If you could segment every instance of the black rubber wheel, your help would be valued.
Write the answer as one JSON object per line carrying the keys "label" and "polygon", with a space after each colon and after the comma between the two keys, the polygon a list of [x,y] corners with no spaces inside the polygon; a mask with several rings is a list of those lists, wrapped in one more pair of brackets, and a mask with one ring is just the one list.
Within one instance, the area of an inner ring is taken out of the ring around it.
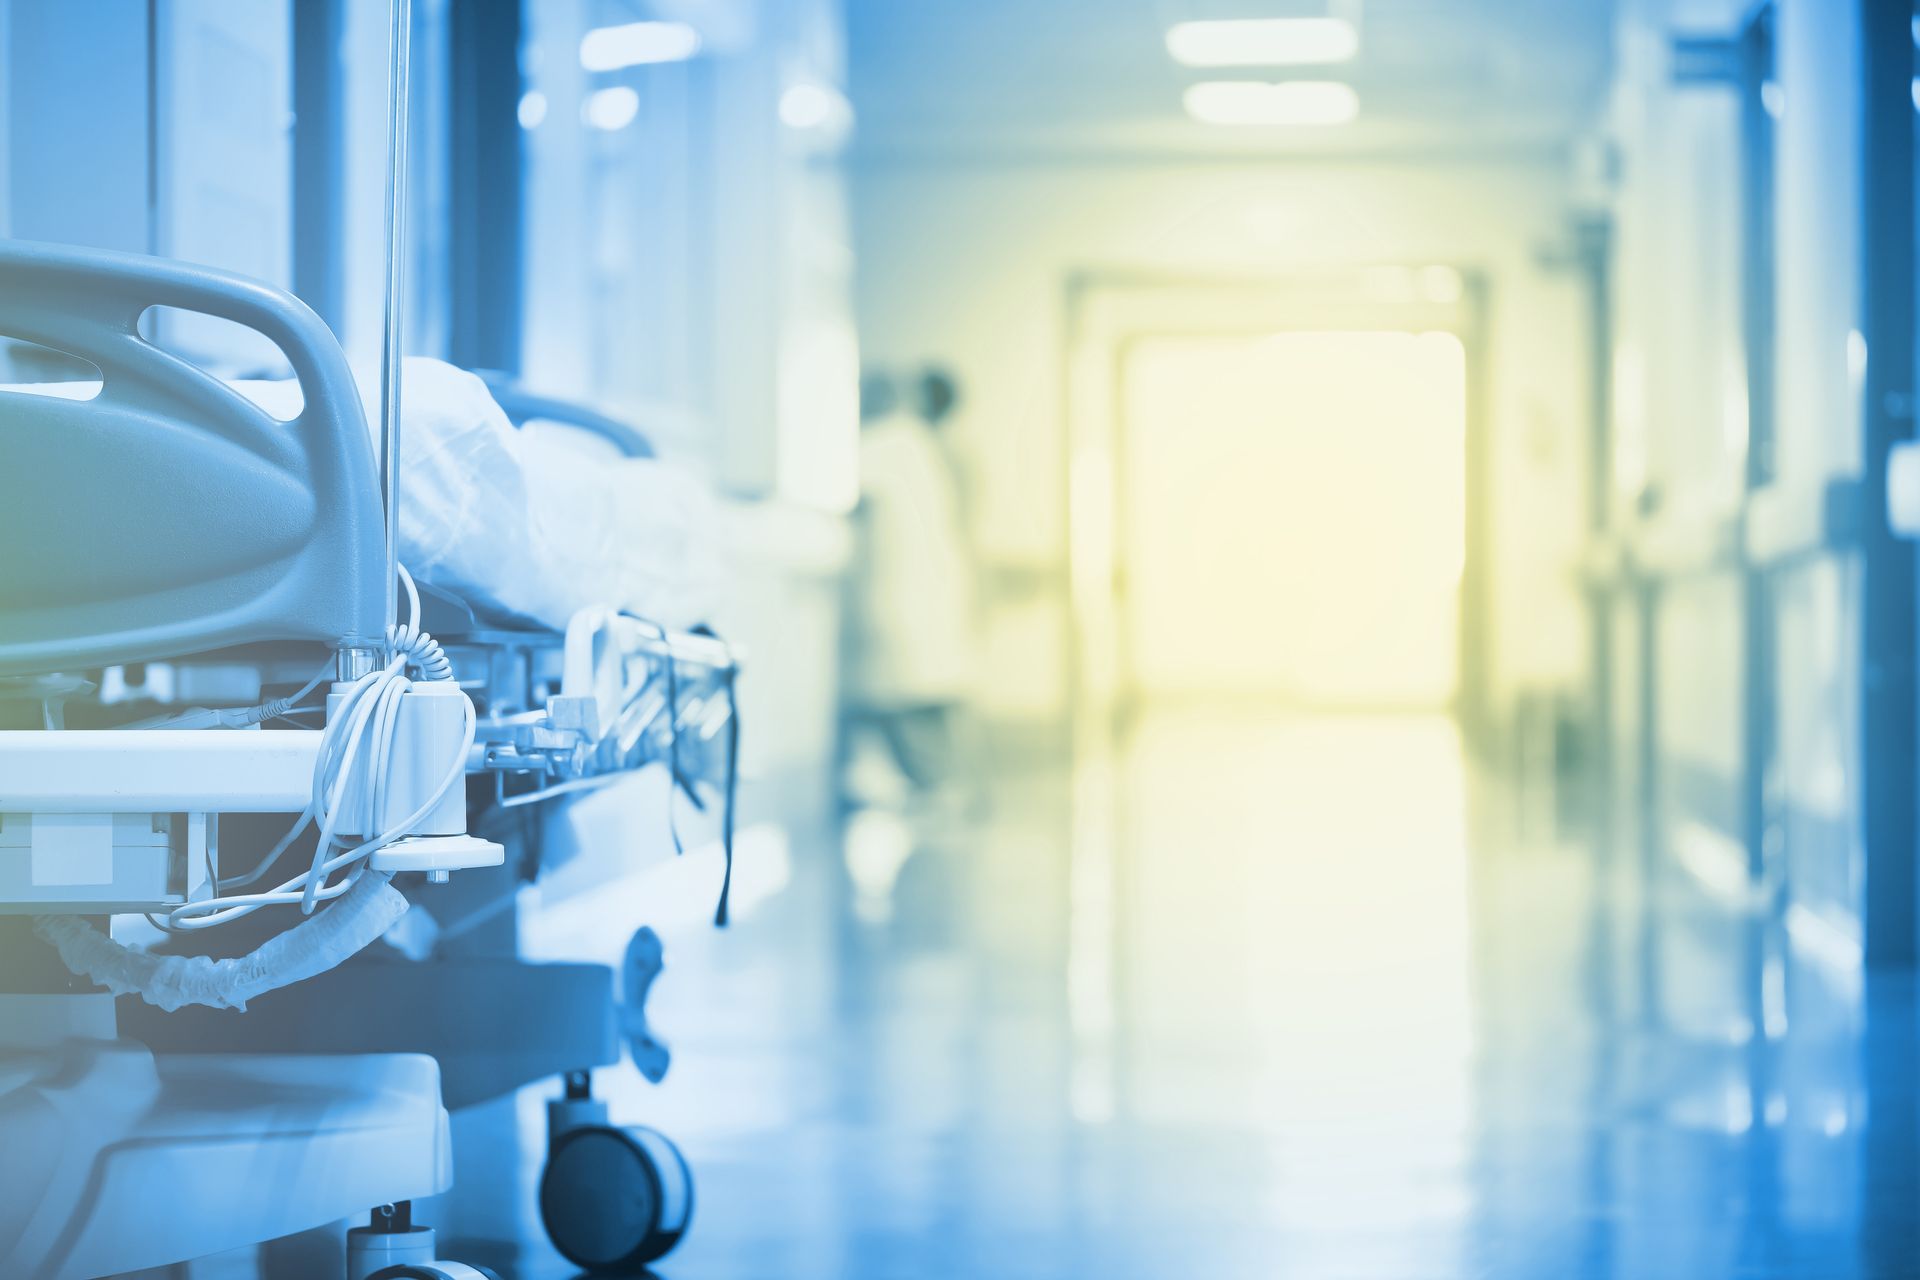
{"label": "black rubber wheel", "polygon": [[656,1130],[640,1127],[585,1126],[565,1132],[554,1144],[540,1183],[539,1202],[543,1223],[554,1245],[571,1263],[593,1272],[632,1272],[665,1256],[681,1241],[691,1221],[693,1202],[692,1172],[676,1146]]}

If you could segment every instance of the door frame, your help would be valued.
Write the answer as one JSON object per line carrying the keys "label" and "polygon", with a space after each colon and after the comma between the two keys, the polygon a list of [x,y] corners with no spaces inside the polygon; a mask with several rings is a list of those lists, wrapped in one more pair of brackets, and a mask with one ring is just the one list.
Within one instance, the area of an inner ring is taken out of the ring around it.
{"label": "door frame", "polygon": [[[1469,749],[1486,750],[1491,736],[1488,682],[1491,520],[1486,359],[1491,294],[1485,274],[1472,266],[1386,264],[1322,272],[1264,276],[1086,270],[1069,276],[1064,295],[1062,406],[1066,484],[1065,561],[1068,566],[1070,706],[1077,746],[1092,732],[1111,740],[1130,714],[1128,672],[1119,604],[1125,585],[1118,528],[1125,495],[1119,415],[1127,354],[1142,340],[1187,336],[1247,336],[1277,332],[1448,332],[1460,340],[1465,353],[1466,397],[1464,567],[1460,590],[1454,709]],[[1437,270],[1458,287],[1421,291],[1422,272]]]}

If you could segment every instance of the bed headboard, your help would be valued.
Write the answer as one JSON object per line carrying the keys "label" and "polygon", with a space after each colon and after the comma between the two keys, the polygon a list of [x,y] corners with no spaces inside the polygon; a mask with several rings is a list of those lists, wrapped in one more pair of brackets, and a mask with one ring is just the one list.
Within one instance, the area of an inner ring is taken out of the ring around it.
{"label": "bed headboard", "polygon": [[[266,284],[216,270],[143,256],[0,239],[0,333],[82,358],[101,370],[101,391],[86,402],[0,390],[0,676],[160,659],[268,639],[375,644],[383,631],[386,597],[382,507],[370,436],[345,357],[325,324],[298,300]],[[151,345],[137,331],[143,312],[156,304],[205,313],[253,328],[280,347],[299,382],[305,407],[292,421],[277,421],[209,373]]]}

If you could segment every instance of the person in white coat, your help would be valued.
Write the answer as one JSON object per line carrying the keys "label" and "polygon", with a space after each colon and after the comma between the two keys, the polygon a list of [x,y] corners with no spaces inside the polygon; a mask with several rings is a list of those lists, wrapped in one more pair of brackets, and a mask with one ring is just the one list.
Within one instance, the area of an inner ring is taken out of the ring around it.
{"label": "person in white coat", "polygon": [[861,497],[857,518],[858,546],[850,611],[848,702],[854,725],[877,728],[903,774],[917,789],[935,788],[953,768],[955,721],[972,692],[976,659],[973,568],[963,524],[962,489],[952,455],[938,434],[957,400],[950,377],[930,370],[908,389],[918,413],[909,410],[899,386],[884,376],[869,376],[862,385]]}

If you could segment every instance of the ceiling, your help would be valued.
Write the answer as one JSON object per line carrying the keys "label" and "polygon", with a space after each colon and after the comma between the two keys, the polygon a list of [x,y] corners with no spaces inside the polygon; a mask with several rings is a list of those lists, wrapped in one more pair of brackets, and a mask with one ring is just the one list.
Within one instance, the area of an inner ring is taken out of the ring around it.
{"label": "ceiling", "polygon": [[[1555,148],[1592,121],[1608,76],[1612,0],[1333,0],[1359,10],[1361,53],[1351,62],[1327,68],[1194,70],[1177,65],[1165,50],[1164,31],[1174,21],[1197,18],[1326,14],[1328,0],[955,0],[848,0],[850,85],[858,120],[856,149],[862,156],[1037,156],[1196,157],[1256,154],[1392,154],[1405,157]],[[1206,126],[1187,120],[1180,101],[1185,86],[1201,79],[1277,79],[1340,78],[1358,90],[1362,113],[1352,124],[1323,129]]]}

